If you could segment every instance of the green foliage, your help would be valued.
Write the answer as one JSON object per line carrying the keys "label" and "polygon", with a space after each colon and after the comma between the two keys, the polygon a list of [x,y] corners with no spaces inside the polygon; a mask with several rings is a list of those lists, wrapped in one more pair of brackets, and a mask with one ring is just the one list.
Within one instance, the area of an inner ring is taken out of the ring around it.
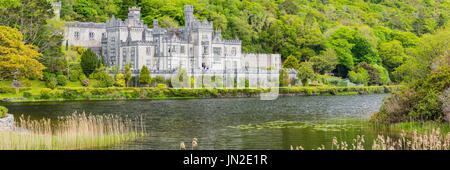
{"label": "green foliage", "polygon": [[[99,80],[97,84],[96,83],[96,87],[112,87],[114,84],[114,79],[110,74],[109,76],[108,72],[102,69],[103,70],[97,73],[98,77],[98,81]],[[103,68],[105,67],[100,67]]]}
{"label": "green foliage", "polygon": [[33,77],[38,78],[42,78],[42,72],[45,68],[37,59],[43,55],[36,50],[38,50],[36,46],[26,44],[23,40],[24,38],[19,30],[10,27],[2,26],[0,22],[0,66],[1,64],[0,73],[0,80],[10,79],[18,80],[20,79]]}
{"label": "green foliage", "polygon": [[56,88],[56,87],[58,83],[57,78],[53,77],[51,78],[47,81],[46,81],[45,85],[47,85],[45,86],[52,89]]}
{"label": "green foliage", "polygon": [[364,70],[366,70],[368,74],[368,80],[366,85],[377,85],[381,84],[380,77],[380,75],[377,69],[372,65],[368,64],[365,62],[360,62],[355,68],[355,69],[357,72],[359,68],[364,68]]}
{"label": "green foliage", "polygon": [[406,54],[404,53],[404,49],[400,41],[396,40],[394,40],[389,42],[381,44],[379,48],[379,53],[383,61],[382,63],[390,70],[392,71],[403,63],[406,58]]}
{"label": "green foliage", "polygon": [[284,87],[289,85],[289,77],[288,73],[285,69],[281,69],[280,72],[279,80],[280,82],[280,87]]}
{"label": "green foliage", "polygon": [[379,65],[375,64],[376,65],[370,65],[376,69],[379,75],[380,82],[379,84],[385,85],[391,82],[389,75],[389,73],[387,69]]}
{"label": "green foliage", "polygon": [[30,98],[32,95],[32,93],[27,91],[23,92],[23,97],[26,98]]}
{"label": "green foliage", "polygon": [[120,73],[116,75],[116,80],[115,85],[118,87],[125,87],[125,82],[124,75]]}
{"label": "green foliage", "polygon": [[147,65],[143,65],[143,66],[140,72],[139,82],[141,85],[148,86],[150,83],[151,85],[151,79],[150,72],[146,66]]}
{"label": "green foliage", "polygon": [[322,52],[322,54],[312,57],[309,61],[313,63],[313,65],[314,71],[319,73],[322,74],[328,73],[335,69],[338,62],[338,59],[334,50],[330,48],[328,48],[328,49]]}
{"label": "green foliage", "polygon": [[62,75],[58,75],[57,77],[57,81],[58,85],[65,86],[67,84],[67,80],[66,76]]}
{"label": "green foliage", "polygon": [[86,52],[85,50],[81,56],[81,60],[80,64],[84,74],[88,76],[95,71],[96,68],[98,68],[100,62],[97,56],[91,49],[87,49]]}
{"label": "green foliage", "polygon": [[397,81],[402,81],[411,82],[418,79],[423,79],[431,72],[434,67],[435,62],[441,58],[439,57],[448,57],[448,41],[450,38],[450,33],[449,28],[439,30],[434,34],[430,35],[426,35],[422,37],[415,51],[411,55],[413,56],[408,58],[405,62],[394,70],[393,74],[393,78]]}
{"label": "green foliage", "polygon": [[315,79],[316,76],[312,67],[312,64],[307,62],[301,62],[298,68],[297,78],[301,80],[304,87],[308,85],[308,80],[311,79],[311,80]]}
{"label": "green foliage", "polygon": [[0,118],[1,118],[5,117],[8,112],[8,109],[6,107],[2,106],[0,106]]}
{"label": "green foliage", "polygon": [[126,63],[125,66],[125,74],[124,72],[125,77],[124,77],[125,79],[126,87],[130,86],[130,81],[132,77],[131,69],[132,65],[131,63]]}
{"label": "green foliage", "polygon": [[70,80],[71,82],[75,82],[79,80],[80,74],[81,74],[80,71],[76,70],[70,70],[69,73]]}
{"label": "green foliage", "polygon": [[379,112],[373,115],[372,118],[374,121],[391,123],[409,120],[434,120],[441,121],[445,119],[447,113],[443,110],[447,109],[448,113],[448,97],[450,85],[450,67],[448,66],[439,67],[436,71],[429,73],[426,78],[416,80],[408,85],[408,87],[404,88],[400,91],[395,92],[388,98],[384,100]]}
{"label": "green foliage", "polygon": [[[376,51],[369,42],[366,38],[365,38],[356,30],[349,27],[343,26],[334,31],[330,38],[330,43],[333,49],[335,50],[339,60],[339,65],[343,66],[348,70],[354,69],[355,64],[360,62],[375,63],[381,63],[381,60]],[[344,73],[338,73],[343,76],[347,73],[343,72]]]}
{"label": "green foliage", "polygon": [[291,55],[290,56],[289,55],[285,61],[284,60],[283,68],[288,69],[298,69],[299,65],[299,61],[295,56]]}
{"label": "green foliage", "polygon": [[51,95],[50,93],[52,90],[48,88],[43,88],[42,90],[41,88],[40,94],[40,98],[43,99],[49,99]]}
{"label": "green foliage", "polygon": [[355,71],[357,72],[351,71],[350,71],[348,75],[351,82],[352,81],[354,83],[361,84],[365,84],[366,86],[369,80],[369,74],[367,70],[366,70],[362,67],[359,68]]}

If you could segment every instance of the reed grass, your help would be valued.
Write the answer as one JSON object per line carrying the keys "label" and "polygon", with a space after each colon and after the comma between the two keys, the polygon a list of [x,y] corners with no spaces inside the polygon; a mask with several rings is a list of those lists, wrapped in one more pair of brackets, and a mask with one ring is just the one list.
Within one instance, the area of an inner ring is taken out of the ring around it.
{"label": "reed grass", "polygon": [[122,117],[115,115],[88,115],[84,113],[79,114],[75,112],[71,116],[59,117],[55,122],[50,119],[32,120],[28,117],[20,116],[16,124],[16,130],[8,132],[0,132],[0,150],[69,150],[90,149],[103,148],[137,140],[141,137],[145,135],[145,130],[142,116],[134,118]]}
{"label": "reed grass", "polygon": [[[345,141],[338,141],[335,136],[332,141],[332,146],[331,150],[364,150],[368,149],[377,150],[450,150],[450,132],[446,134],[441,134],[440,130],[438,127],[437,129],[433,129],[431,133],[425,133],[423,134],[416,131],[411,136],[407,136],[407,134],[404,130],[400,134],[400,138],[394,139],[388,136],[378,135],[376,139],[373,140],[372,148],[365,148],[364,145],[365,142],[364,135],[361,136],[357,135],[357,137],[352,140],[352,143],[348,143]],[[326,149],[324,145],[322,145],[316,149],[319,150],[324,150]],[[295,150],[303,150],[303,146],[296,146]],[[294,150],[294,147],[291,145],[289,150]]]}

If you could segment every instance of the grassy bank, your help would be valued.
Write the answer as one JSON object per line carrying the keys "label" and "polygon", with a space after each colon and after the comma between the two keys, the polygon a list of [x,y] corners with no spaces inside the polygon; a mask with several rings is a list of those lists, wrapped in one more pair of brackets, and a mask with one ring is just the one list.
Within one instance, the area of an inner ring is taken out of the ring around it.
{"label": "grassy bank", "polygon": [[[231,97],[258,97],[260,93],[266,93],[270,91],[270,89],[248,89],[250,88],[240,89],[186,89],[164,88],[160,87],[144,88],[126,87],[122,88],[118,87],[103,88],[81,87],[59,87],[55,89],[41,88],[40,90],[27,87],[22,88],[2,87],[0,90],[0,97],[5,101],[15,102],[36,101],[53,101],[76,100],[113,100],[136,99],[167,99],[190,98],[208,98]],[[402,86],[380,86],[358,87],[311,86],[309,87],[283,87],[279,88],[279,96],[303,96],[326,95],[352,95],[363,94],[386,93],[399,89]]]}

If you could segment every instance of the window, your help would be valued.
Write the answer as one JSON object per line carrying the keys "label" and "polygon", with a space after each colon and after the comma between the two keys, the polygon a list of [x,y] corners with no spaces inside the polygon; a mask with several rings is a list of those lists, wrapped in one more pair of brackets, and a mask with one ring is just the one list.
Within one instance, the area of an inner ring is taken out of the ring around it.
{"label": "window", "polygon": [[180,53],[183,54],[185,53],[185,46],[180,46]]}
{"label": "window", "polygon": [[148,59],[146,61],[146,65],[149,69],[151,66],[151,61],[152,60]]}
{"label": "window", "polygon": [[146,55],[149,56],[151,55],[151,47],[146,47]]}
{"label": "window", "polygon": [[215,56],[220,56],[221,54],[221,48],[219,47],[214,47],[213,50]]}
{"label": "window", "polygon": [[127,58],[126,60],[127,56],[128,48],[123,48],[123,64],[125,64],[127,60]]}
{"label": "window", "polygon": [[221,48],[219,47],[213,47],[214,58],[216,61],[220,60],[221,50]]}
{"label": "window", "polygon": [[131,47],[131,58],[130,58],[132,63],[134,64],[135,56],[135,50],[137,50],[133,47]]}
{"label": "window", "polygon": [[208,55],[208,46],[203,46],[203,55]]}
{"label": "window", "polygon": [[89,38],[90,40],[94,40],[94,32],[89,32]]}
{"label": "window", "polygon": [[232,47],[232,51],[231,52],[233,56],[236,56],[236,47]]}
{"label": "window", "polygon": [[204,34],[202,35],[202,39],[208,39],[208,35]]}
{"label": "window", "polygon": [[75,32],[74,35],[75,40],[79,40],[80,37],[79,32]]}

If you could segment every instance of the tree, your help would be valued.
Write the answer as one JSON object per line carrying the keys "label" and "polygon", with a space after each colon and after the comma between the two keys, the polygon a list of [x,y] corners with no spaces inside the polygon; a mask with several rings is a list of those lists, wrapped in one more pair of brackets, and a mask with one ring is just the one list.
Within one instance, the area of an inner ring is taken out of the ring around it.
{"label": "tree", "polygon": [[131,63],[126,63],[125,66],[125,77],[126,87],[129,87],[130,81],[132,77],[131,69],[132,65]]}
{"label": "tree", "polygon": [[280,72],[279,80],[280,82],[280,87],[284,87],[289,85],[290,84],[289,81],[289,76],[288,72],[284,69],[281,69]]}
{"label": "tree", "polygon": [[365,81],[366,85],[376,85],[381,83],[380,78],[380,74],[379,74],[377,69],[372,65],[369,64],[365,62],[361,62],[356,66],[354,70],[358,71],[359,68],[363,68],[368,74],[368,79],[369,80]]}
{"label": "tree", "polygon": [[384,85],[390,83],[391,81],[390,79],[388,70],[380,65],[374,64],[376,65],[372,65],[376,70],[377,68],[378,74],[379,72],[380,84],[382,84]]}
{"label": "tree", "polygon": [[299,61],[295,56],[291,55],[290,56],[289,55],[285,61],[284,60],[283,68],[288,69],[297,69],[299,66]]}
{"label": "tree", "polygon": [[311,80],[315,78],[316,76],[312,67],[312,64],[308,62],[301,62],[298,68],[297,78],[300,79],[304,87],[308,85],[308,80],[311,79]]}
{"label": "tree", "polygon": [[[353,69],[355,64],[362,62],[366,62],[372,64],[377,63],[377,64],[381,63],[381,59],[376,52],[376,51],[365,37],[361,35],[355,30],[349,27],[343,26],[334,31],[330,38],[331,47],[335,50],[337,55],[339,59],[339,64],[345,67],[344,71]],[[344,77],[346,76],[345,71],[338,74]]]}
{"label": "tree", "polygon": [[420,41],[416,48],[416,52],[412,54],[412,57],[409,57],[403,64],[396,68],[392,74],[395,81],[407,81],[409,82],[418,79],[422,79],[426,77],[432,70],[433,66],[433,62],[440,56],[447,56],[448,52],[448,41],[450,38],[450,28],[438,30],[435,34],[425,35],[423,36]]}
{"label": "tree", "polygon": [[37,78],[43,78],[42,70],[46,68],[37,60],[42,54],[37,51],[37,47],[32,45],[27,45],[22,41],[23,37],[21,33],[16,29],[4,26],[0,26],[0,79],[18,79],[34,77]]}
{"label": "tree", "polygon": [[151,79],[150,72],[146,66],[147,65],[143,65],[143,66],[140,72],[139,82],[140,84],[146,86],[147,88],[150,83],[151,85]]}
{"label": "tree", "polygon": [[380,56],[381,56],[383,65],[385,65],[388,69],[388,70],[392,72],[392,71],[403,63],[406,58],[403,47],[401,44],[401,42],[397,40],[394,40],[389,42],[381,44],[378,51]]}
{"label": "tree", "polygon": [[360,68],[356,69],[356,73],[355,71],[350,71],[348,74],[350,81],[357,84],[362,84],[367,85],[367,84],[369,80],[369,75],[368,71],[363,68],[364,67],[358,67]]}
{"label": "tree", "polygon": [[125,86],[125,82],[124,75],[120,73],[116,75],[116,83],[115,81],[116,86],[120,87],[124,87]]}
{"label": "tree", "polygon": [[90,48],[83,52],[83,53],[81,57],[81,61],[80,64],[83,71],[86,76],[88,76],[96,70],[97,67],[98,69],[99,60],[96,54]]}
{"label": "tree", "polygon": [[62,20],[52,19],[54,15],[52,6],[48,0],[10,0],[10,3],[1,3],[0,8],[0,25],[9,26],[13,28],[17,28],[23,35],[23,41],[27,44],[31,44],[38,47],[38,52],[43,54],[39,60],[43,64],[53,73],[56,62],[55,58],[61,56],[62,54],[61,44],[64,38],[64,32],[65,24]]}
{"label": "tree", "polygon": [[114,78],[106,71],[104,66],[102,66],[97,69],[98,72],[94,73],[98,75],[97,79],[99,80],[96,86],[99,87],[112,87],[114,84]]}
{"label": "tree", "polygon": [[338,59],[335,52],[332,48],[328,48],[328,49],[322,52],[322,54],[313,57],[308,61],[312,62],[314,70],[319,73],[322,74],[328,73],[335,69],[337,64],[338,64]]}

